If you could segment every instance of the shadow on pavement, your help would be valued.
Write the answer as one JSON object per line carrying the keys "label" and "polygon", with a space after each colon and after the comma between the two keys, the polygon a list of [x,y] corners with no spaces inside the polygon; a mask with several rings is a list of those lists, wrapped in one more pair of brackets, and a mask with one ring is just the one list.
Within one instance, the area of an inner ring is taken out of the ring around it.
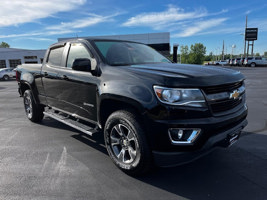
{"label": "shadow on pavement", "polygon": [[[170,193],[173,195],[190,199],[262,199],[267,199],[267,136],[253,133],[244,132],[240,140],[234,145],[227,149],[217,149],[209,154],[191,163],[182,166],[170,168],[158,168],[145,176],[133,178],[128,176],[122,172],[115,172],[109,176],[115,180],[118,174],[128,180],[136,184],[140,181],[148,186],[152,186]],[[77,131],[67,126],[52,120],[47,119],[42,123],[46,126],[57,128],[64,129],[78,133],[70,136],[77,140],[107,155],[102,134],[96,134],[92,137],[81,134]],[[79,156],[77,159],[86,164],[89,158]],[[155,194],[151,194],[147,199],[155,199]],[[158,199],[165,199],[161,195]]]}

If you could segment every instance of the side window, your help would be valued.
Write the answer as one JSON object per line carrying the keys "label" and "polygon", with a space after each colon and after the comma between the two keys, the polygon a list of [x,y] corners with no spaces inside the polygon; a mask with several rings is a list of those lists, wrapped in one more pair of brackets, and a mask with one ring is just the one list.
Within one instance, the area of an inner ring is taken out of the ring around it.
{"label": "side window", "polygon": [[49,54],[48,63],[49,65],[60,66],[61,66],[61,62],[64,49],[64,47],[60,47],[52,49],[51,49]]}
{"label": "side window", "polygon": [[82,58],[84,58],[91,59],[91,55],[90,54],[84,46],[80,43],[72,43],[69,51],[67,62],[67,66],[68,68],[72,68],[73,63],[75,59]]}

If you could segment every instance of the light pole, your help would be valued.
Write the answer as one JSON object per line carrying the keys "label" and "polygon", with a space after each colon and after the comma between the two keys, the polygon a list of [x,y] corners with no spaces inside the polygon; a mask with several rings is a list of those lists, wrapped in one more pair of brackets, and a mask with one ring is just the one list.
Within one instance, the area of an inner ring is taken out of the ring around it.
{"label": "light pole", "polygon": [[245,58],[245,53],[246,45],[245,34],[243,33],[239,34],[244,36],[244,51],[243,58]]}
{"label": "light pole", "polygon": [[232,53],[231,58],[233,58],[234,47],[235,49],[236,47],[236,45],[234,43],[232,46]]}

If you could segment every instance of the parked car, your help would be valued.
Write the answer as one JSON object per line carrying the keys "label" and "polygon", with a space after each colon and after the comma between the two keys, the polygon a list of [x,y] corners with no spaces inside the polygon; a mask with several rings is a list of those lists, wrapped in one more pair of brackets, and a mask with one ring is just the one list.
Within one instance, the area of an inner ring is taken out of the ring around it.
{"label": "parked car", "polygon": [[225,60],[221,60],[219,61],[215,61],[215,65],[225,65],[229,63]]}
{"label": "parked car", "polygon": [[39,122],[43,119],[44,115],[77,129],[88,135],[97,134],[103,134],[108,154],[116,166],[128,174],[134,175],[147,172],[153,164],[166,167],[180,164],[191,161],[204,155],[217,146],[222,147],[228,147],[238,140],[241,134],[241,130],[247,125],[247,108],[246,103],[244,77],[241,72],[224,68],[193,65],[174,64],[153,49],[141,43],[127,41],[87,38],[89,39],[75,39],[59,42],[49,47],[44,60],[43,64],[23,64],[17,68],[17,78],[20,94],[24,99],[24,106],[27,118],[33,122]]}
{"label": "parked car", "polygon": [[240,64],[241,58],[237,58],[234,60],[234,64],[232,65],[236,66],[239,66]]}
{"label": "parked car", "polygon": [[252,63],[249,61],[253,59],[253,57],[247,57],[246,59],[245,57],[244,64],[246,66],[248,66],[248,63]]}
{"label": "parked car", "polygon": [[241,58],[240,61],[240,65],[243,66],[245,61],[245,58]]}
{"label": "parked car", "polygon": [[0,69],[0,79],[7,81],[8,80],[11,78],[15,77],[16,75],[16,73],[13,69],[9,68],[2,68],[4,69]]}
{"label": "parked car", "polygon": [[267,59],[262,57],[252,57],[249,59],[250,58],[246,59],[245,64],[247,66],[253,67],[260,66],[267,66]]}
{"label": "parked car", "polygon": [[234,59],[230,59],[229,64],[231,66],[235,65],[234,64],[234,60],[236,59],[232,58]]}

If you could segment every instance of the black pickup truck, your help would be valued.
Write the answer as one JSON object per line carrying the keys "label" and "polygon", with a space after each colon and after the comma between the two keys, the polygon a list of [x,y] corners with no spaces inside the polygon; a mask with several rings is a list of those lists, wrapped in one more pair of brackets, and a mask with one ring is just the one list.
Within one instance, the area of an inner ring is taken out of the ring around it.
{"label": "black pickup truck", "polygon": [[174,64],[153,49],[143,44],[126,41],[90,38],[88,39],[75,39],[61,42],[51,45],[47,51],[42,65],[23,65],[18,67],[16,77],[18,82],[20,95],[24,97],[24,104],[27,117],[34,122],[39,122],[46,116],[57,120],[77,129],[86,134],[103,134],[107,150],[114,164],[128,174],[134,175],[147,172],[154,164],[161,166],[172,166],[191,161],[205,154],[216,147],[227,147],[234,143],[240,136],[241,131],[247,124],[247,110],[245,92],[244,76],[239,72],[224,68],[193,65]]}

